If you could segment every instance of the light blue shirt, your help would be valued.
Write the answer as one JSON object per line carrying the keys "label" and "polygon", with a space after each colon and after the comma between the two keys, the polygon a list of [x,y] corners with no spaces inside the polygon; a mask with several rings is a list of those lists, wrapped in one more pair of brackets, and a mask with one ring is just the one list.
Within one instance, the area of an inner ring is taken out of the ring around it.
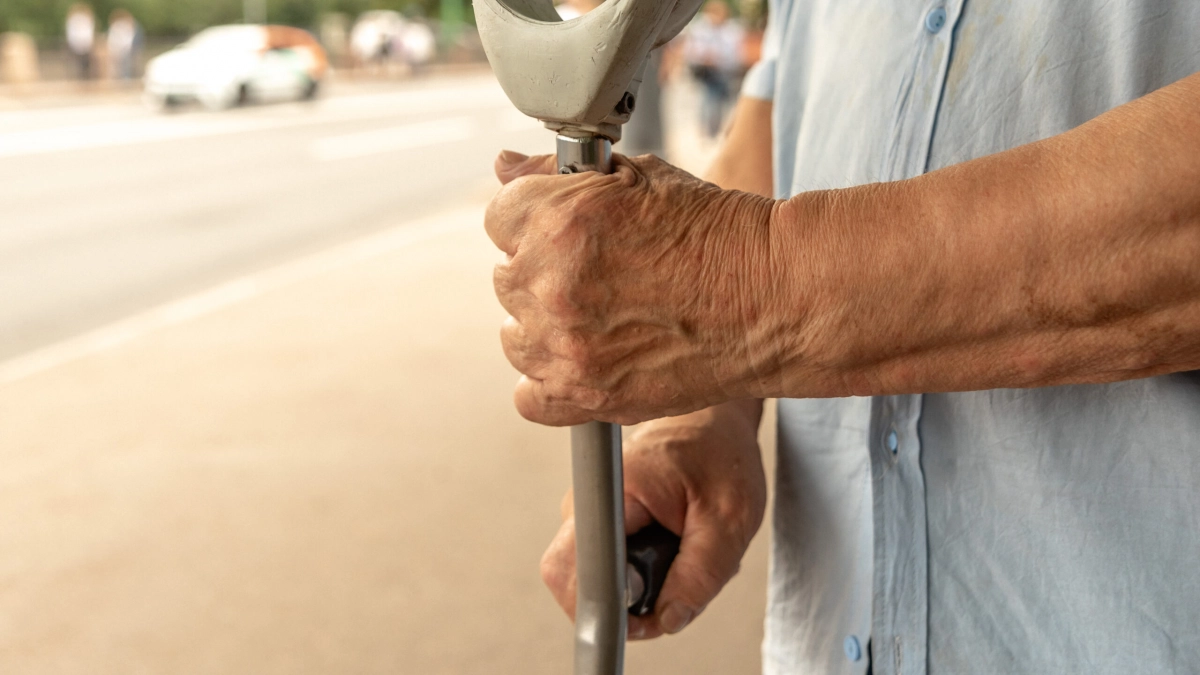
{"label": "light blue shirt", "polygon": [[[864,673],[871,643],[874,674],[1014,673],[1116,675],[1200,672],[1200,371],[1106,385],[780,403],[778,472],[764,665],[766,674]],[[1097,115],[1200,70],[1200,0],[772,0],[763,61],[747,77],[744,95],[774,100],[774,171],[777,195],[906,178],[1061,133]]]}

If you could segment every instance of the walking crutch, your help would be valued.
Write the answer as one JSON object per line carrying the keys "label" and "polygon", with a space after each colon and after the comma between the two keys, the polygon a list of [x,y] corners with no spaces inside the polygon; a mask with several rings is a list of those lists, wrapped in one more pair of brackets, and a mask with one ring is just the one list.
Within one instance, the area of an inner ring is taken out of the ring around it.
{"label": "walking crutch", "polygon": [[[521,112],[537,119],[557,133],[557,159],[560,173],[611,172],[611,145],[620,139],[621,125],[629,120],[650,52],[675,36],[694,15],[702,0],[609,0],[590,12],[570,21],[562,21],[550,0],[475,0],[476,19],[484,49],[502,88]],[[640,616],[652,612],[666,571],[678,550],[679,538],[656,523],[626,540],[624,529],[621,430],[618,424],[591,422],[571,428],[572,462],[576,533],[577,601],[574,675],[622,675],[628,611]]]}

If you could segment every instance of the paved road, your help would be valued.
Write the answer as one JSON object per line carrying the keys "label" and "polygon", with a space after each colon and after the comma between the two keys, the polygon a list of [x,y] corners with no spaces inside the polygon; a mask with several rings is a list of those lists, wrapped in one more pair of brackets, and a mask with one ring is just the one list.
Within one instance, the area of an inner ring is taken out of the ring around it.
{"label": "paved road", "polygon": [[0,111],[0,355],[0,360],[229,278],[403,221],[477,199],[491,189],[490,160],[502,146],[539,151],[552,146],[552,136],[514,111],[489,76],[436,79],[406,87],[346,85],[314,104],[263,106],[215,114],[197,110],[159,116],[144,110],[136,100],[44,110]]}
{"label": "paved road", "polygon": [[[194,112],[158,119],[128,104],[0,114],[0,351],[0,382],[0,672],[26,675],[229,674],[561,675],[570,671],[571,629],[537,579],[537,558],[557,527],[559,499],[570,479],[566,432],[525,423],[510,406],[514,373],[500,354],[495,333],[503,314],[491,291],[491,265],[498,255],[480,228],[482,205],[493,189],[487,166],[500,144],[536,152],[549,144],[548,134],[512,115],[495,85],[477,78],[429,82],[403,91],[352,90],[312,106],[257,108],[219,115]],[[765,536],[760,534],[733,584],[683,635],[629,647],[629,674],[720,675],[757,672],[765,580]]]}

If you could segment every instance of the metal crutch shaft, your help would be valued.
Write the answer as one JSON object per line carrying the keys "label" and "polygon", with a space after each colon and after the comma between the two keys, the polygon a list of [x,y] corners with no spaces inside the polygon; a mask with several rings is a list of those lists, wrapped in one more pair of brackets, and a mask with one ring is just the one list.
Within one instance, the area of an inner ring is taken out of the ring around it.
{"label": "metal crutch shaft", "polygon": [[[621,430],[619,425],[600,422],[591,422],[571,428],[572,470],[576,532],[576,569],[577,573],[575,675],[618,675],[622,673],[627,618],[625,533],[624,529]],[[611,172],[611,142],[605,137],[559,135],[557,141],[558,168],[561,173],[592,171]]]}
{"label": "metal crutch shaft", "polygon": [[[611,171],[611,144],[620,138],[622,125],[629,120],[650,51],[667,43],[684,28],[704,0],[617,0],[606,2],[583,16],[563,22],[551,0],[473,0],[479,37],[501,87],[520,111],[558,132],[558,165],[560,172]],[[627,611],[641,617],[651,613],[679,544],[679,538],[660,526],[646,528],[627,543],[624,533],[621,431],[618,425],[591,423],[572,428],[572,452],[577,541],[576,675],[622,675]],[[626,579],[632,581],[627,598]]]}
{"label": "metal crutch shaft", "polygon": [[625,546],[621,446],[621,431],[618,425],[600,422],[590,422],[571,428],[572,464],[576,534],[576,569],[577,577],[575,631],[575,675],[622,675],[627,621]]}

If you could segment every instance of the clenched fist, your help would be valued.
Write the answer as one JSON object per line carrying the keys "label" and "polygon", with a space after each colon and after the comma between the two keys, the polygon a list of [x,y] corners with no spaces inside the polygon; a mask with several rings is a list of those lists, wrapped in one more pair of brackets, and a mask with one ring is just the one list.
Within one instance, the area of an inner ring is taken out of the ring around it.
{"label": "clenched fist", "polygon": [[[766,482],[756,435],[761,405],[756,401],[738,401],[679,417],[657,420],[640,426],[624,446],[626,534],[631,534],[654,521],[681,535],[680,550],[669,571],[653,614],[645,617],[629,617],[629,638],[638,640],[680,631],[704,610],[739,570],[740,562],[763,519],[766,501]],[[543,556],[541,567],[543,579],[564,611],[574,617],[576,596],[575,531],[572,495],[563,498],[563,525]]]}
{"label": "clenched fist", "polygon": [[597,420],[627,424],[694,411],[729,400],[761,396],[777,355],[772,344],[778,326],[762,319],[776,311],[770,226],[776,202],[765,197],[717,188],[653,157],[614,157],[615,173],[558,175],[553,156],[526,157],[505,152],[496,160],[496,173],[505,185],[489,206],[485,223],[490,238],[508,257],[495,268],[495,288],[501,304],[511,315],[502,328],[502,344],[509,361],[523,374],[515,393],[515,405],[524,417],[547,425],[567,425]]}

